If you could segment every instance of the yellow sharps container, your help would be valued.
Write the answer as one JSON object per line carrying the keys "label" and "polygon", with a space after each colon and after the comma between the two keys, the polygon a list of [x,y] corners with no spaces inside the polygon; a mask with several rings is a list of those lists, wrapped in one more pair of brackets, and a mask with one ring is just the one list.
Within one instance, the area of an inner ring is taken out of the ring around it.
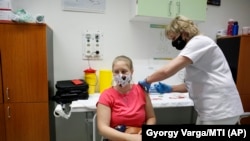
{"label": "yellow sharps container", "polygon": [[99,88],[100,93],[101,93],[106,89],[112,86],[112,78],[113,80],[112,76],[113,78],[112,71],[110,70],[103,70],[105,69],[99,71],[99,86],[100,90]]}
{"label": "yellow sharps container", "polygon": [[89,86],[88,93],[90,94],[94,94],[95,92],[97,81],[96,72],[97,71],[91,68],[87,68],[89,69],[84,70],[85,76],[85,78],[84,76],[86,82]]}

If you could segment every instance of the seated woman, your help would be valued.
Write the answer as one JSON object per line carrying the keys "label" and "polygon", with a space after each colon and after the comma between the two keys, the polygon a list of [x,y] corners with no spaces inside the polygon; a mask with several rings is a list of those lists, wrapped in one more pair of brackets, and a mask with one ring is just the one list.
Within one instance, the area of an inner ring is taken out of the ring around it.
{"label": "seated woman", "polygon": [[114,59],[112,66],[113,77],[115,82],[115,85],[103,91],[98,100],[97,105],[97,126],[100,134],[109,140],[116,141],[142,141],[141,132],[141,128],[143,124],[151,125],[156,123],[155,113],[148,93],[147,93],[137,84],[133,84],[131,83],[133,71],[133,65],[132,61],[129,57],[125,56],[119,56]]}

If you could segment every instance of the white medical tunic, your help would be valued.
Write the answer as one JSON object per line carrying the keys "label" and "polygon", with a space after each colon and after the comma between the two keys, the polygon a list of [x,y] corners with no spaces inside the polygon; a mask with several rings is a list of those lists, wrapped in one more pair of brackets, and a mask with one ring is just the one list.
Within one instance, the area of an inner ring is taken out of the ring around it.
{"label": "white medical tunic", "polygon": [[187,57],[193,61],[193,64],[187,66],[186,68],[185,81],[190,97],[193,101],[195,110],[196,110],[201,121],[217,120],[232,117],[241,115],[243,113],[243,109],[240,97],[232,76],[229,66],[223,53],[216,43],[211,39],[203,35],[199,35],[194,37],[186,44],[185,48],[181,51],[179,55]]}

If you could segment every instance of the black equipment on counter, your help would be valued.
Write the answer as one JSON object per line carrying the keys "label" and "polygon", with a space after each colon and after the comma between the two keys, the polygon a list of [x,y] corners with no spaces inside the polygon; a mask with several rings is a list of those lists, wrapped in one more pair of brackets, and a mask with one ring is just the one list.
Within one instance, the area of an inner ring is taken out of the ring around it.
{"label": "black equipment on counter", "polygon": [[59,104],[64,104],[71,103],[73,101],[81,99],[88,99],[89,96],[88,91],[89,86],[88,85],[84,80],[78,79],[76,80],[69,80],[57,81],[55,87],[57,88],[56,95],[52,97],[52,100],[58,103]]}

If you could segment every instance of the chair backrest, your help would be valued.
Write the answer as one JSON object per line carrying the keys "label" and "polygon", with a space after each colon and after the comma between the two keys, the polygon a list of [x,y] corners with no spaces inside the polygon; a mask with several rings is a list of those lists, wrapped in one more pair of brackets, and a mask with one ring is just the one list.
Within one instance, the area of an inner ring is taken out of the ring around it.
{"label": "chair backrest", "polygon": [[250,117],[250,112],[244,112],[240,117],[238,121],[238,125],[241,125],[241,120],[244,118]]}

